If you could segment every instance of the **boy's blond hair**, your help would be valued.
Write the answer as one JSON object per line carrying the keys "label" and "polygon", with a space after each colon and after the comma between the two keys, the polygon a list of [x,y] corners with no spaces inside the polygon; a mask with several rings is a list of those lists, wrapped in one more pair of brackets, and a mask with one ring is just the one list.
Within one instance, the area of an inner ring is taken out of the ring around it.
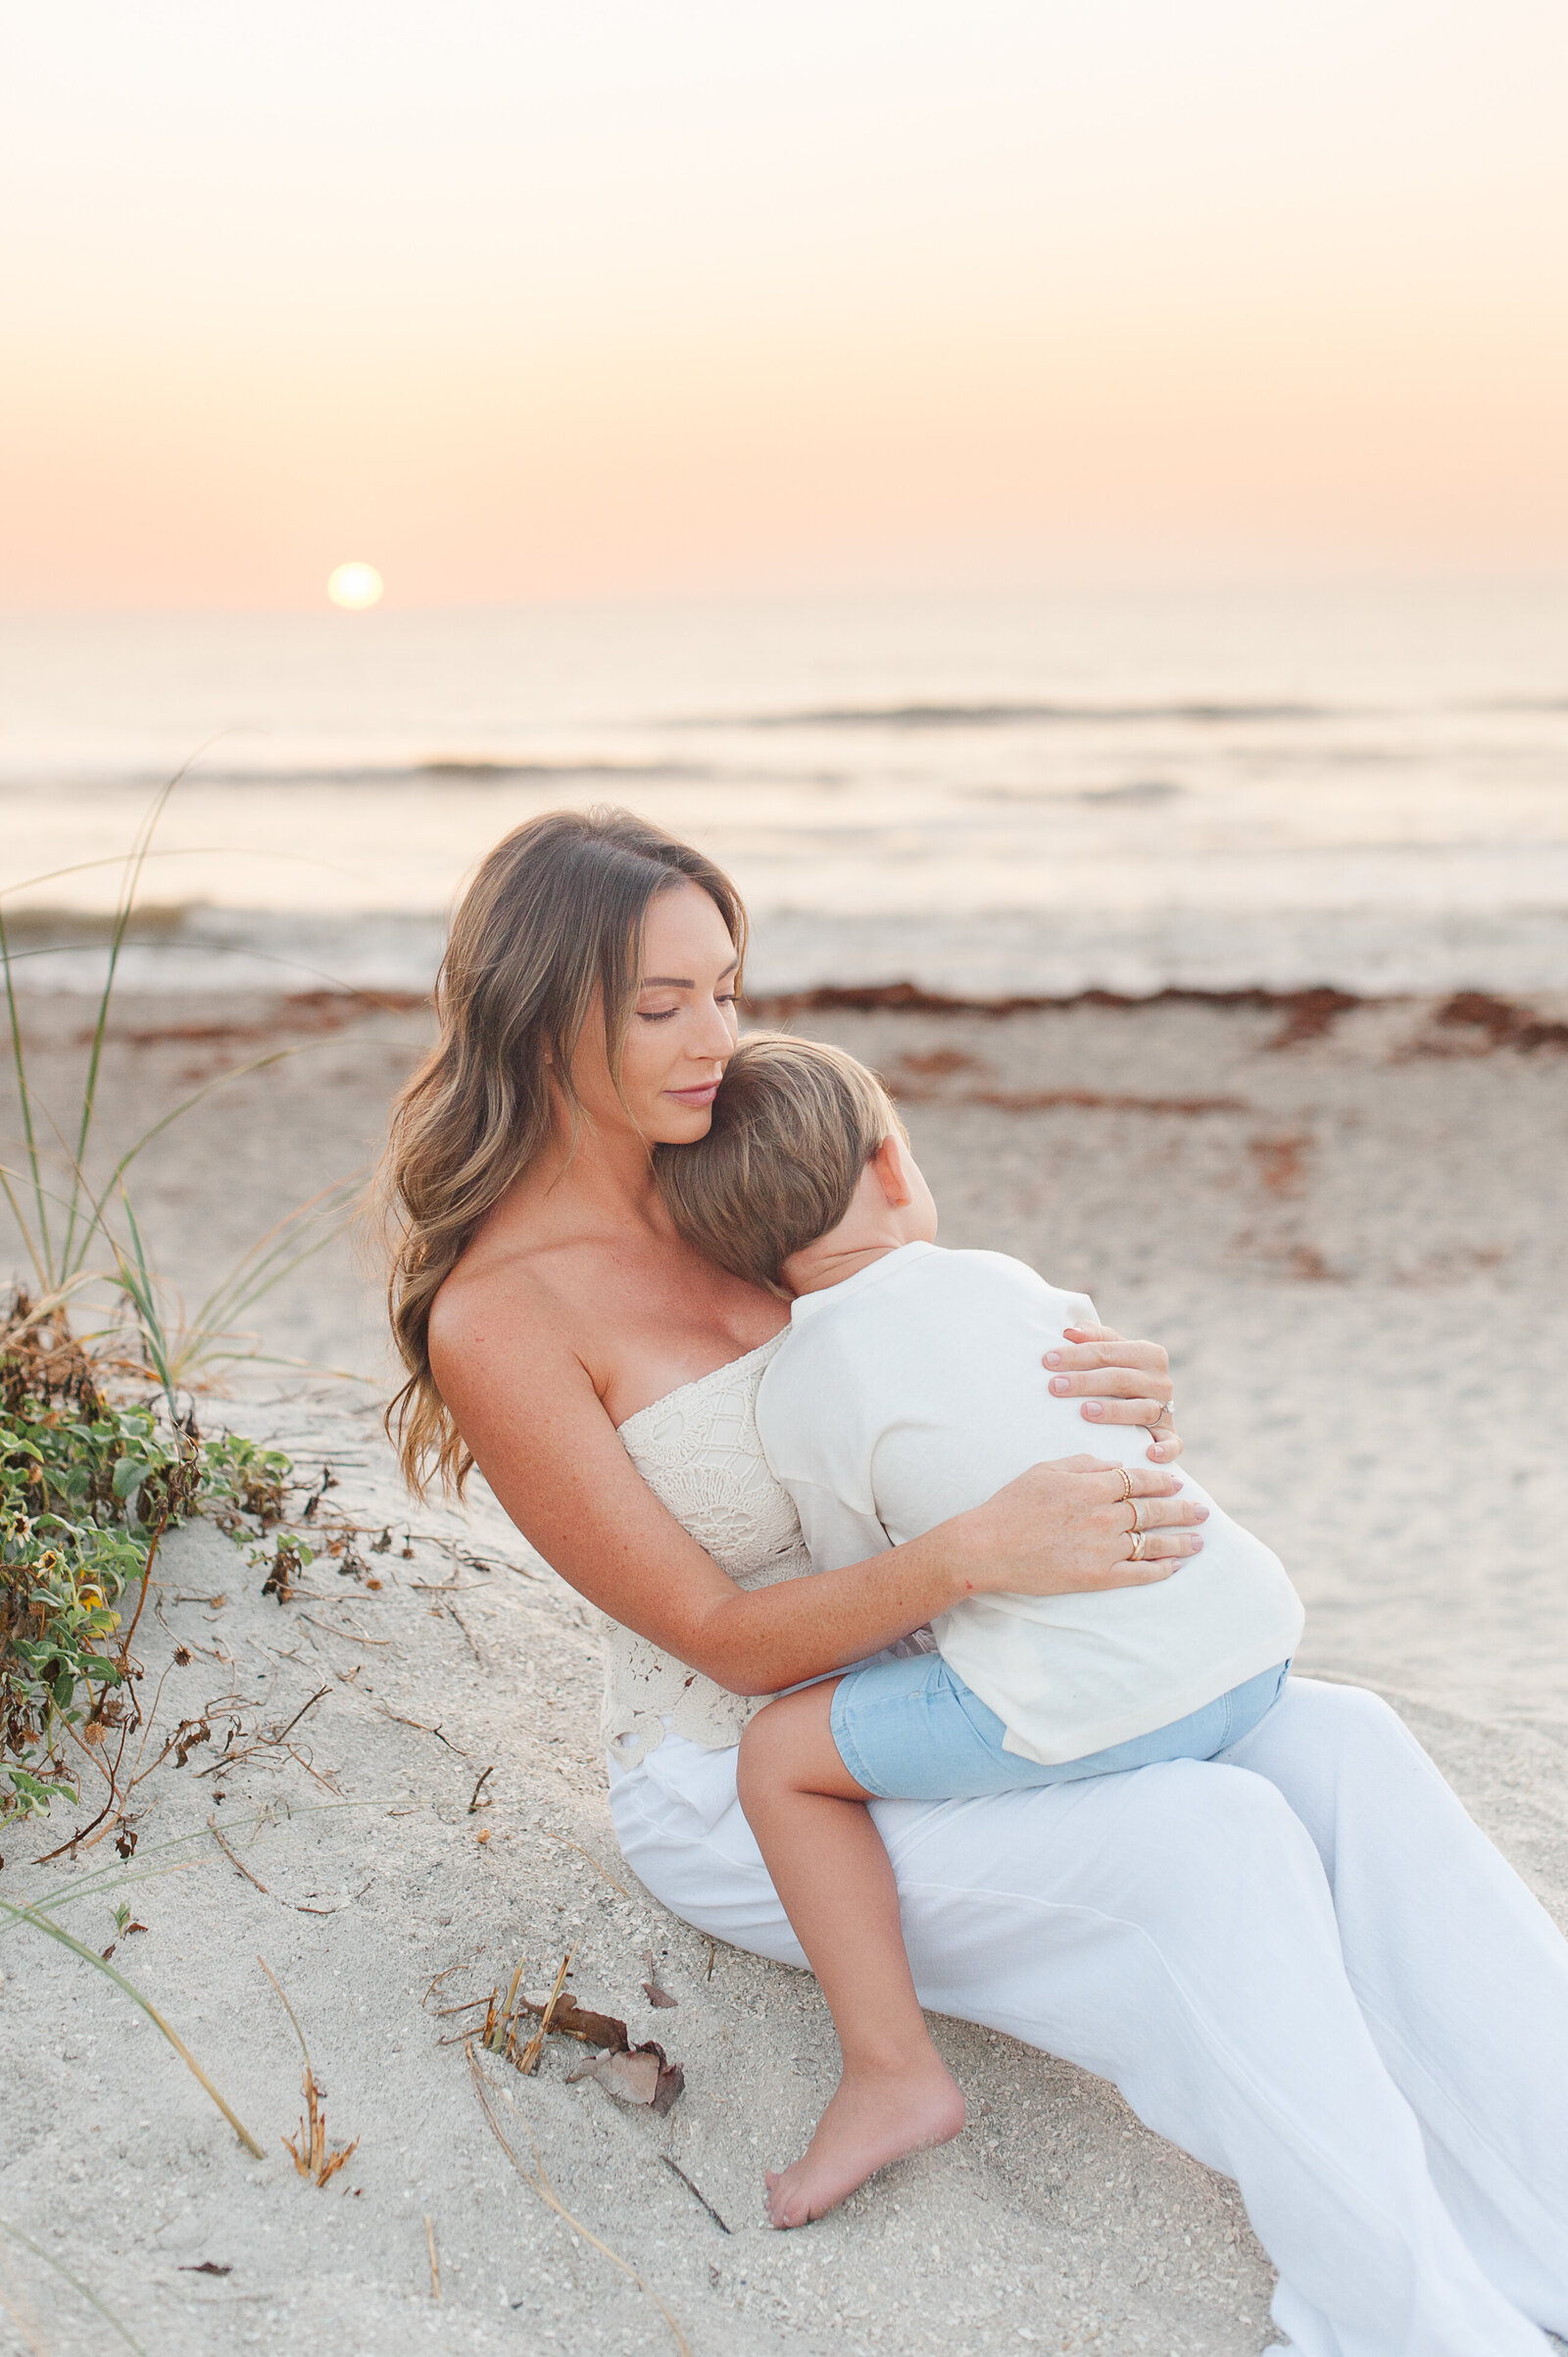
{"label": "boy's blond hair", "polygon": [[885,1086],[864,1066],[836,1047],[780,1033],[754,1033],[741,1040],[726,1068],[707,1136],[693,1145],[658,1147],[654,1166],[661,1193],[681,1235],[720,1266],[750,1282],[778,1292],[784,1262],[838,1225],[847,1213],[864,1169],[890,1134],[907,1137]]}

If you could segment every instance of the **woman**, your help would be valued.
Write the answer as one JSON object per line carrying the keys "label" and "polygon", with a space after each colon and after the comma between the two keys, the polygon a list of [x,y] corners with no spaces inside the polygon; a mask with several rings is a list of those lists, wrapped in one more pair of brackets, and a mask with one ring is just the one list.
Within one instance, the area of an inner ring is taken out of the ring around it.
{"label": "woman", "polygon": [[[1132,1566],[1122,1483],[1086,1455],[1037,1467],[981,1509],[847,1571],[812,1575],[789,1505],[761,1463],[749,1409],[786,1321],[783,1303],[715,1270],[678,1243],[650,1181],[649,1147],[702,1136],[734,1040],[744,918],[731,886],[704,858],[623,812],[533,820],[490,855],[458,912],[442,979],[440,1045],[399,1101],[388,1168],[406,1227],[393,1282],[393,1321],[411,1377],[394,1409],[409,1477],[461,1480],[475,1461],[526,1537],[612,1623],[607,1713],[613,1816],[625,1855],[648,1887],[695,1927],[778,1960],[802,1961],[735,1800],[735,1743],[759,1698],[907,1639],[959,1595],[986,1589],[1050,1594],[1167,1576],[1193,1547],[1193,1518],[1164,1469],[1177,1444],[1157,1438],[1135,1480],[1152,1561]],[[1568,2328],[1568,1948],[1385,1704],[1358,1691],[1295,1680],[1269,1719],[1222,1758],[956,1804],[877,1803],[924,2003],[1003,2030],[1112,2080],[1147,2123],[1240,2183],[1254,2228],[1281,2272],[1274,2318],[1308,2357],[1541,2357],[1541,2324]],[[1171,1395],[1161,1351],[1103,1333],[1084,1340],[1056,1379],[1103,1419],[1162,1426]]]}

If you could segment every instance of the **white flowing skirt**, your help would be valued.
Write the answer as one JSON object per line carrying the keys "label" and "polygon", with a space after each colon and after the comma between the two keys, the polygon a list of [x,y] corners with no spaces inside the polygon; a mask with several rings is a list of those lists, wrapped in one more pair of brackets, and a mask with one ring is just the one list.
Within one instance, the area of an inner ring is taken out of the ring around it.
{"label": "white flowing skirt", "polygon": [[[1480,1832],[1393,1710],[1363,1691],[1295,1678],[1262,1725],[1215,1761],[1159,1764],[1127,1774],[962,1802],[872,1804],[898,1879],[906,1940],[923,2004],[1007,2033],[1112,2081],[1146,2124],[1239,2184],[1253,2227],[1280,2274],[1273,2318],[1303,2357],[1544,2357],[1544,2326],[1568,2335],[1568,1942]],[[805,1965],[735,1795],[735,1750],[708,1751],[671,1735],[636,1768],[612,1776],[612,1810],[625,1858],[658,1898],[697,1929],[778,1961]]]}

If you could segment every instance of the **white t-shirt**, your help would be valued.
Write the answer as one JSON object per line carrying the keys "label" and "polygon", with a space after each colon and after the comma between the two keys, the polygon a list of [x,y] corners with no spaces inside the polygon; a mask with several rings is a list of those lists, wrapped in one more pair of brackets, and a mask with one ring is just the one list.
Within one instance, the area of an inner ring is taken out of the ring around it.
{"label": "white t-shirt", "polygon": [[[1148,1434],[1141,1428],[1086,1424],[1077,1399],[1054,1397],[1042,1356],[1071,1325],[1099,1322],[1089,1299],[1051,1288],[1028,1266],[1004,1255],[911,1244],[887,1254],[838,1285],[795,1300],[789,1336],[764,1372],[757,1399],[758,1429],[769,1467],[794,1498],[815,1568],[838,1568],[910,1540],[979,1503],[1037,1462],[1081,1453],[1147,1468]],[[1160,1583],[1041,1598],[1008,1594],[973,1596],[932,1624],[937,1645],[956,1672],[1006,1725],[1005,1749],[1048,1764],[1077,1759],[1173,1722],[1293,1654],[1302,1631],[1303,1609],[1277,1557],[1183,1473],[1183,1493],[1210,1507],[1202,1550]]]}

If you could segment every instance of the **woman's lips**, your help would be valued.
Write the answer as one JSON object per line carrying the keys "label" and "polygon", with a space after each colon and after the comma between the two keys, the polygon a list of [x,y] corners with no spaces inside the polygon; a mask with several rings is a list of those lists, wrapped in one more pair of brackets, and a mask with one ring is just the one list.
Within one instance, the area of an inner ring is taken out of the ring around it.
{"label": "woman's lips", "polygon": [[702,1107],[710,1105],[716,1096],[719,1084],[716,1080],[684,1089],[672,1089],[665,1092],[679,1103],[695,1107]]}

